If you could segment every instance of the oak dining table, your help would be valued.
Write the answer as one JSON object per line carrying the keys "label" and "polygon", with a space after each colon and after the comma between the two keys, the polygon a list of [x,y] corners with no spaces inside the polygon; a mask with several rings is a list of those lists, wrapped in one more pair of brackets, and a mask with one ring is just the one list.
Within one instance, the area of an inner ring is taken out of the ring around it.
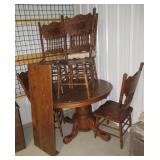
{"label": "oak dining table", "polygon": [[68,143],[77,135],[79,131],[84,131],[84,132],[92,130],[95,133],[101,138],[106,141],[110,140],[110,135],[96,127],[96,122],[95,124],[96,119],[92,111],[92,104],[97,102],[107,97],[112,89],[112,84],[104,80],[98,79],[97,79],[92,82],[94,84],[90,84],[89,91],[89,97],[86,91],[85,87],[82,86],[74,88],[68,88],[64,89],[64,93],[60,96],[60,98],[53,97],[54,99],[54,104],[56,108],[75,108],[75,112],[70,120],[70,121],[73,125],[72,130],[70,134],[64,137],[63,142],[67,144]]}

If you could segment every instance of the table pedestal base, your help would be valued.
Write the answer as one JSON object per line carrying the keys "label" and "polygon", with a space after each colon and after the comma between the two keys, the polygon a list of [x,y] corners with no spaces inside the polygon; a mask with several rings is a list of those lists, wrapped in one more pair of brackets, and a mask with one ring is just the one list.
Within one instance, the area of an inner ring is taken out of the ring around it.
{"label": "table pedestal base", "polygon": [[110,135],[107,133],[103,131],[96,127],[96,121],[95,117],[92,112],[91,110],[91,106],[87,106],[87,107],[80,108],[76,108],[76,113],[73,115],[72,119],[73,125],[72,132],[68,135],[64,137],[63,142],[66,144],[70,142],[71,142],[71,141],[78,133],[78,131],[87,131],[91,130],[98,136],[104,140],[107,141],[110,139]]}

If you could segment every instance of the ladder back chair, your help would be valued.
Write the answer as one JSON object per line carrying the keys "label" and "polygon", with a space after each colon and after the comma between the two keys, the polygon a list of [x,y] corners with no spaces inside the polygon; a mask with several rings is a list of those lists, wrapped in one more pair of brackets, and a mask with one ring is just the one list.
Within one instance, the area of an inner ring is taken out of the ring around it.
{"label": "ladder back chair", "polygon": [[[25,93],[29,100],[30,100],[29,89],[28,75],[28,71],[24,72],[18,73],[16,74],[17,76],[17,78],[21,85]],[[62,109],[54,109],[55,115],[55,128],[58,128],[60,131],[61,136],[63,137],[62,124],[63,121],[64,123],[64,114]]]}
{"label": "ladder back chair", "polygon": [[[105,126],[112,129],[116,130],[120,133],[119,134],[118,136],[114,134],[110,133],[110,134],[119,138],[120,138],[120,144],[121,150],[123,147],[123,136],[131,125],[132,123],[131,118],[131,114],[133,109],[130,105],[134,95],[136,88],[144,63],[141,63],[138,71],[132,76],[127,77],[127,74],[124,74],[122,83],[120,95],[119,102],[117,102],[109,100],[104,104],[99,107],[94,113],[96,117],[96,124],[98,128],[101,124],[101,126]],[[110,121],[118,123],[118,128],[113,126],[109,124],[109,120]],[[106,124],[102,123],[106,121],[107,122]]]}

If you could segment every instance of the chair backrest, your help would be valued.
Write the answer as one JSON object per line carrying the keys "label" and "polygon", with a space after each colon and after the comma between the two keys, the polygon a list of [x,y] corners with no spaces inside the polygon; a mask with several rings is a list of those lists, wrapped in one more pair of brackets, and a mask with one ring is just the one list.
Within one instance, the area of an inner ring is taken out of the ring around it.
{"label": "chair backrest", "polygon": [[63,31],[64,31],[62,23],[62,21],[60,22],[53,22],[47,25],[43,25],[41,26],[40,22],[38,23],[39,27],[40,38],[41,42],[42,54],[43,52],[44,57],[48,54],[55,54],[55,56],[58,52],[59,53],[63,54],[64,52],[64,39],[63,35],[64,37]]}
{"label": "chair backrest", "polygon": [[121,90],[119,101],[120,106],[122,110],[125,109],[127,109],[130,105],[134,95],[136,89],[136,85],[137,86],[140,75],[143,68],[144,63],[141,63],[138,71],[132,76],[127,77],[127,74],[124,74],[123,77],[122,85]]}
{"label": "chair backrest", "polygon": [[[96,34],[98,13],[97,15],[95,10],[94,8],[93,13],[92,15],[91,13],[84,15],[77,15],[74,17],[70,18],[66,18],[64,21],[64,28],[65,36],[66,34],[69,41],[69,45],[67,46],[65,46],[68,54],[73,53],[77,53],[85,51],[87,52],[91,52],[92,46],[95,42]],[[94,34],[92,34],[93,32],[94,30]],[[91,36],[95,35],[94,36],[94,37]]]}
{"label": "chair backrest", "polygon": [[29,92],[29,88],[28,75],[28,71],[24,72],[18,73],[15,75],[17,75],[17,79],[18,79],[24,91],[28,98],[29,99],[30,99]]}

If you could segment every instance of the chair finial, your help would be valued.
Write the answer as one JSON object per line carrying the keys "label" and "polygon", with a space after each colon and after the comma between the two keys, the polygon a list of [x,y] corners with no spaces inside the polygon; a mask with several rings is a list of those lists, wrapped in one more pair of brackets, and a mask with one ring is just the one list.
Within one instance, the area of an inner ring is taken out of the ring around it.
{"label": "chair finial", "polygon": [[96,14],[96,8],[94,6],[93,11],[93,15]]}
{"label": "chair finial", "polygon": [[142,70],[144,65],[144,62],[141,62],[139,70]]}

